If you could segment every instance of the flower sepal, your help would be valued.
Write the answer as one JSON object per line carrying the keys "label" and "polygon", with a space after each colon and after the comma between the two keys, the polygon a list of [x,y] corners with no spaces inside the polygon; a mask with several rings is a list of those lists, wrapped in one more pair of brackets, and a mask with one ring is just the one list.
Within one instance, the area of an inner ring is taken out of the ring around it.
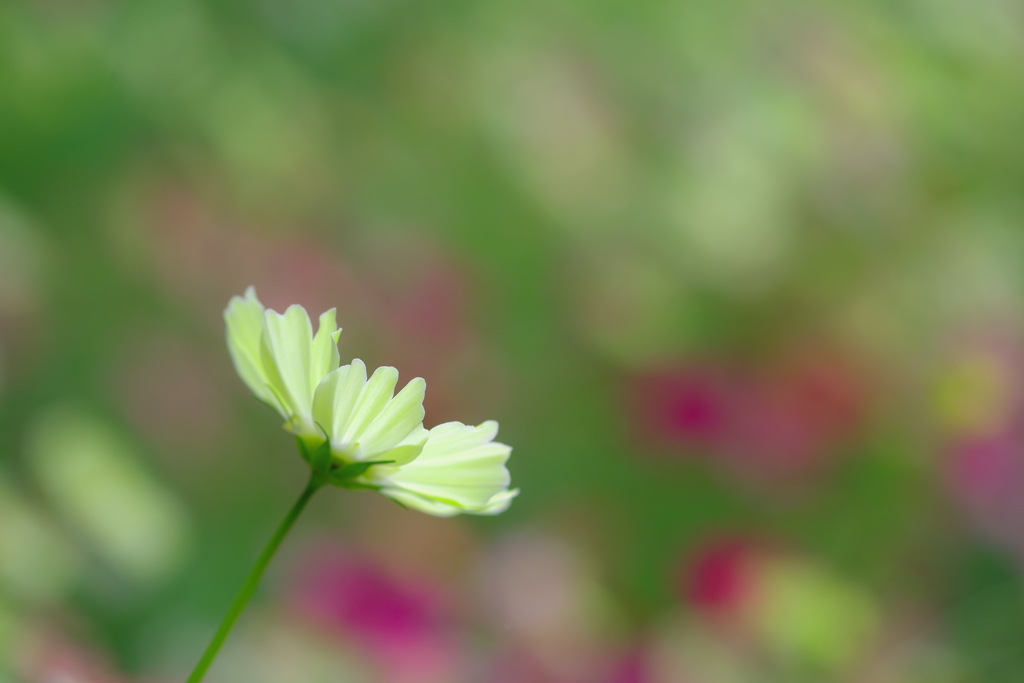
{"label": "flower sepal", "polygon": [[328,480],[337,487],[349,490],[370,490],[378,492],[382,490],[382,486],[367,483],[352,479],[348,480]]}
{"label": "flower sepal", "polygon": [[329,476],[335,463],[331,450],[331,446],[329,440],[324,440],[312,448],[303,437],[296,436],[296,443],[301,456],[310,466],[316,472]]}
{"label": "flower sepal", "polygon": [[329,482],[338,487],[349,489],[366,489],[379,490],[381,486],[355,481],[361,477],[372,467],[376,465],[386,465],[393,464],[394,460],[380,460],[378,461],[360,461],[348,463],[340,466],[335,466],[329,474]]}
{"label": "flower sepal", "polygon": [[344,489],[363,489],[380,490],[380,486],[356,480],[365,474],[372,467],[376,465],[393,465],[395,461],[387,460],[345,462],[338,459],[332,454],[330,441],[325,440],[315,445],[311,445],[304,438],[296,437],[297,447],[303,460],[307,462],[316,475],[325,483],[329,483]]}

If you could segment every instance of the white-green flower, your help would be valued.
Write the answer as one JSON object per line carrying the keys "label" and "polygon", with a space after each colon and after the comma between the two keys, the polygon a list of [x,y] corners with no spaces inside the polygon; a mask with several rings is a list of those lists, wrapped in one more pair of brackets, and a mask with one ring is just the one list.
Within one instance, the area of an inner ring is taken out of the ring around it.
{"label": "white-green flower", "polygon": [[187,682],[200,683],[242,611],[252,597],[270,560],[314,494],[328,482],[343,488],[372,488],[402,504],[439,517],[462,513],[496,514],[505,510],[518,491],[508,489],[509,475],[505,466],[511,448],[493,441],[498,429],[494,421],[473,428],[454,421],[429,430],[423,429],[425,380],[414,378],[395,396],[398,373],[393,367],[380,367],[368,379],[364,363],[357,359],[341,368],[337,346],[338,330],[333,309],[322,314],[316,335],[305,309],[291,305],[284,314],[265,309],[250,286],[242,297],[233,297],[224,313],[229,351],[240,377],[258,397],[285,417],[285,428],[295,434],[299,451],[312,470],[306,487],[262,551]]}
{"label": "white-green flower", "polygon": [[368,379],[365,364],[357,359],[340,368],[336,344],[338,333],[333,309],[322,315],[316,336],[304,308],[292,306],[283,315],[263,308],[250,286],[244,297],[234,297],[225,312],[229,349],[239,374],[255,395],[278,410],[286,420],[285,427],[297,435],[300,450],[313,469],[330,482],[345,488],[372,488],[406,506],[440,517],[462,513],[495,514],[505,511],[518,491],[508,489],[510,479],[506,464],[511,447],[493,441],[499,425],[491,420],[475,427],[452,421],[429,430],[423,429],[425,381],[421,378],[413,379],[395,396],[398,374],[394,367],[380,367]]}
{"label": "white-green flower", "polygon": [[334,308],[320,315],[318,330],[314,336],[308,314],[302,306],[292,304],[283,315],[272,310],[266,310],[257,297],[253,287],[249,287],[243,297],[233,297],[224,312],[227,329],[228,348],[238,374],[257,397],[277,410],[285,420],[285,428],[301,437],[316,437],[320,433],[312,416],[314,392],[322,379],[340,364],[337,341],[341,330],[337,328]]}

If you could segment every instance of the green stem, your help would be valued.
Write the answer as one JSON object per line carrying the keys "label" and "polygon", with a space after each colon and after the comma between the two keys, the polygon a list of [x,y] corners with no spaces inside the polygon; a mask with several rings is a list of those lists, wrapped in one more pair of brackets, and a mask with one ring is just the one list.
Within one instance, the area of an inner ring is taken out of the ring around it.
{"label": "green stem", "polygon": [[186,683],[199,683],[216,657],[227,636],[254,593],[265,570],[282,542],[314,493],[327,482],[322,475],[314,472],[308,485],[275,532],[261,553],[230,606],[220,625],[197,665],[188,679]]}

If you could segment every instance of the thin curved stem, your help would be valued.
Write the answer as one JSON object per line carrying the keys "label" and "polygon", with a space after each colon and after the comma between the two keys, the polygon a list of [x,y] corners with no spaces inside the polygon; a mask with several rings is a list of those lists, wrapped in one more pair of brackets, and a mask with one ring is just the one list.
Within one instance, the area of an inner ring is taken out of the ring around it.
{"label": "thin curved stem", "polygon": [[220,649],[235,623],[253,595],[265,570],[285,537],[315,492],[324,485],[325,479],[315,471],[306,488],[267,543],[230,606],[206,650],[188,679],[186,683],[199,683],[216,657]]}

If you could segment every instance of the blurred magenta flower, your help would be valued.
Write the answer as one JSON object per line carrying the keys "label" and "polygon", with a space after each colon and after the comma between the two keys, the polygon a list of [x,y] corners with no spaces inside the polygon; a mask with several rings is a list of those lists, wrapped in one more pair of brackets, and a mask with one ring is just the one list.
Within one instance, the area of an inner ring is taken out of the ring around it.
{"label": "blurred magenta flower", "polygon": [[698,547],[684,568],[684,595],[711,634],[762,653],[781,663],[789,662],[803,669],[832,674],[847,670],[851,662],[863,654],[876,633],[878,614],[876,604],[865,591],[811,559],[753,539],[724,537],[713,539]]}
{"label": "blurred magenta flower", "polygon": [[652,683],[653,680],[646,654],[641,648],[627,651],[623,654],[619,661],[615,663],[606,683]]}
{"label": "blurred magenta flower", "polygon": [[980,530],[987,537],[1010,551],[1019,558],[1024,559],[1024,436],[1018,429],[1008,429],[999,434],[964,437],[954,440],[948,445],[945,472],[948,489],[974,527]]}
{"label": "blurred magenta flower", "polygon": [[629,394],[635,420],[639,423],[641,433],[652,435],[659,442],[690,447],[708,448],[720,445],[729,426],[730,414],[730,382],[719,369],[708,366],[696,365],[688,367],[659,369],[638,375],[632,379]]}
{"label": "blurred magenta flower", "polygon": [[744,605],[749,601],[752,584],[751,566],[757,547],[751,539],[724,537],[712,539],[697,547],[685,568],[681,586],[683,594],[688,604],[715,620],[735,619]]}
{"label": "blurred magenta flower", "polygon": [[979,330],[960,340],[948,357],[942,359],[933,393],[935,416],[945,442],[946,455],[943,465],[947,488],[974,526],[992,540],[1024,559],[1024,432],[1021,420],[1024,416],[1024,358],[1014,335],[999,330]]}
{"label": "blurred magenta flower", "polygon": [[445,608],[442,591],[421,581],[394,576],[368,560],[321,547],[310,554],[302,563],[293,581],[292,600],[299,612],[314,623],[333,630],[365,648],[383,672],[387,681],[406,683],[446,682],[456,679],[462,653],[457,635]]}
{"label": "blurred magenta flower", "polygon": [[646,435],[651,445],[697,451],[724,465],[728,471],[745,481],[776,482],[798,479],[817,470],[858,427],[868,401],[865,383],[851,360],[838,352],[812,348],[809,352],[776,358],[763,369],[756,372],[709,362],[655,369],[632,378],[627,392],[629,407],[638,433]]}

